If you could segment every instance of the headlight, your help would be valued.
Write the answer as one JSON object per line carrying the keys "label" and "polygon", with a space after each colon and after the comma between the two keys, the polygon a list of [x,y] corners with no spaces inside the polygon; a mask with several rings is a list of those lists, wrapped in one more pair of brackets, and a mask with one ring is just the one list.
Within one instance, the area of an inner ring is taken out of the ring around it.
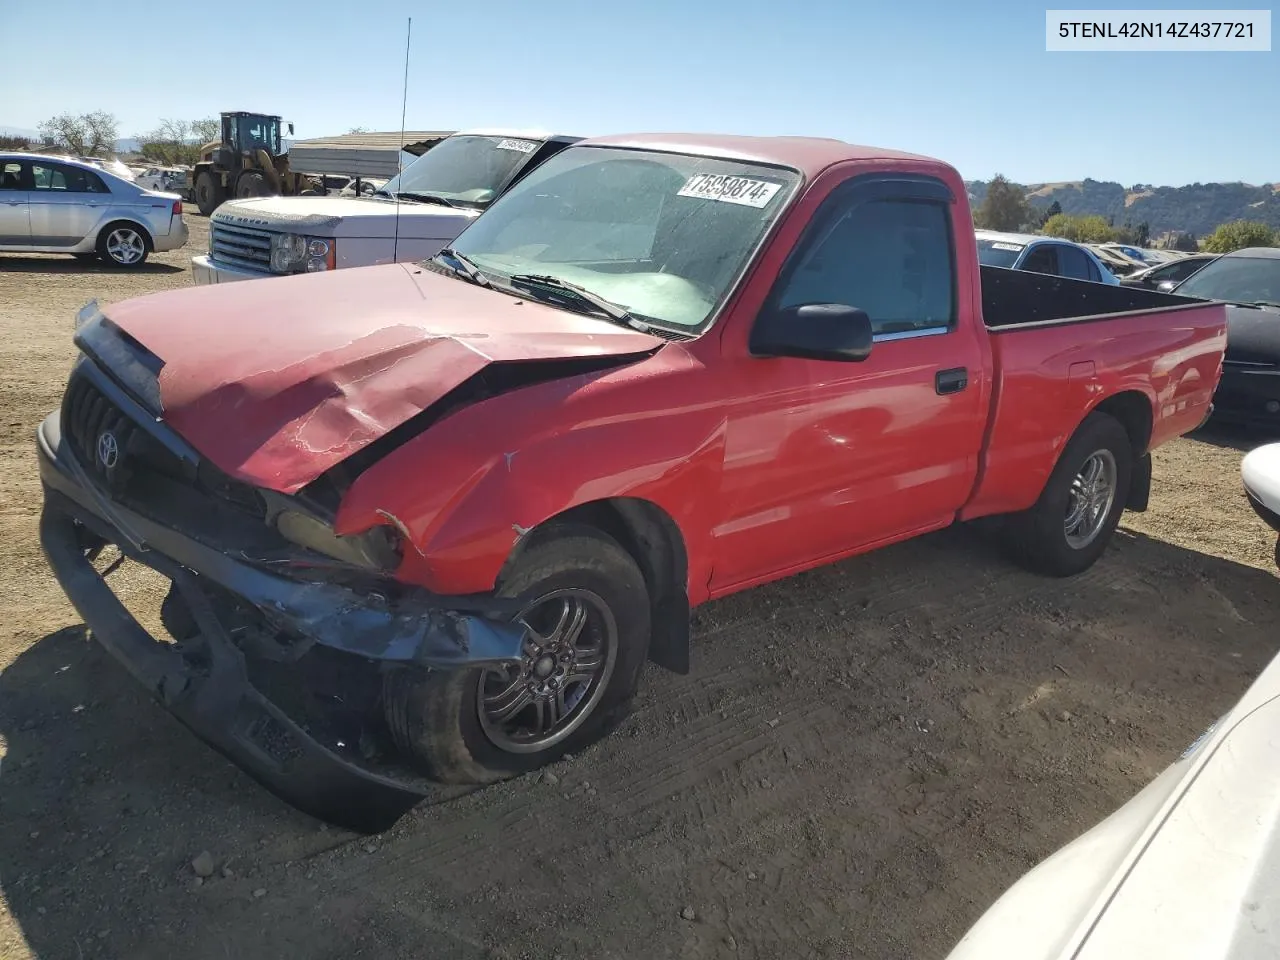
{"label": "headlight", "polygon": [[307,245],[307,238],[296,234],[281,233],[272,235],[270,251],[270,267],[274,272],[283,273],[292,272],[303,265],[303,261],[306,255]]}
{"label": "headlight", "polygon": [[285,511],[277,517],[276,524],[278,532],[291,542],[333,558],[365,568],[383,571],[391,571],[398,567],[402,556],[403,539],[398,530],[388,526],[378,525],[358,535],[344,537],[336,535],[329,526],[317,518],[297,511]]}
{"label": "headlight", "polygon": [[272,235],[270,254],[270,262],[271,270],[278,273],[315,272],[333,269],[335,262],[335,241],[295,234],[280,233]]}

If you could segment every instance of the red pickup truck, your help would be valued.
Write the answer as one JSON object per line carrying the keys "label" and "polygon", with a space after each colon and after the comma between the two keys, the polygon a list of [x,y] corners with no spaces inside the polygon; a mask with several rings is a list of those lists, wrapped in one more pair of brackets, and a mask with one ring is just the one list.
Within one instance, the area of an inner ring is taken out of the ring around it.
{"label": "red pickup truck", "polygon": [[[43,548],[64,589],[100,641],[183,722],[281,796],[321,817],[359,829],[384,828],[437,782],[486,782],[533,770],[603,735],[626,710],[645,660],[687,671],[691,608],[717,597],[966,520],[997,516],[1015,556],[1045,575],[1077,574],[1098,559],[1125,509],[1145,509],[1152,449],[1206,419],[1225,347],[1225,307],[1154,292],[978,266],[964,182],[937,160],[816,139],[640,136],[585,141],[548,160],[431,261],[169,292],[82,312],[77,321],[78,360],[60,408],[39,427]],[[161,614],[170,638],[158,642],[120,605],[99,570],[107,544],[173,580]]]}

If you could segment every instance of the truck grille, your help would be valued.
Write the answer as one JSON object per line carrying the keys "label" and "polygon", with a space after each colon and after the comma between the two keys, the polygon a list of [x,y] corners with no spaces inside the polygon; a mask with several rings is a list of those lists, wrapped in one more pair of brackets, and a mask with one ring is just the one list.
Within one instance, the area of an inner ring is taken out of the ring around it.
{"label": "truck grille", "polygon": [[61,410],[63,440],[70,443],[85,470],[115,497],[125,502],[144,501],[152,508],[158,507],[156,482],[176,483],[258,520],[266,517],[265,502],[259,492],[251,486],[226,476],[206,461],[199,463],[193,483],[179,458],[148,434],[85,376],[73,375],[64,394]]}
{"label": "truck grille", "polygon": [[85,377],[73,377],[69,383],[61,407],[62,431],[65,438],[70,442],[85,468],[108,487],[118,491],[124,484],[127,455],[140,428]]}
{"label": "truck grille", "polygon": [[236,225],[214,220],[211,225],[210,253],[214,259],[243,267],[265,270],[269,269],[271,240],[274,231]]}

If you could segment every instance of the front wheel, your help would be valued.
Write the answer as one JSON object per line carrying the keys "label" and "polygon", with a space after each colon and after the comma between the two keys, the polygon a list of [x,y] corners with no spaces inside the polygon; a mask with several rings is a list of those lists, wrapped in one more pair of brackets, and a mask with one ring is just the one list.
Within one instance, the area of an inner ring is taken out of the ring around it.
{"label": "front wheel", "polygon": [[210,216],[225,199],[225,191],[219,179],[207,171],[202,171],[196,179],[195,188],[195,199],[200,213],[206,217]]}
{"label": "front wheel", "polygon": [[487,783],[534,770],[602,738],[626,715],[647,655],[650,629],[649,602],[644,580],[635,562],[615,540],[590,527],[568,526],[546,531],[525,549],[498,590],[499,596],[521,599],[523,609],[517,620],[527,627],[523,655],[518,665],[451,671],[399,668],[387,674],[383,688],[384,716],[397,747],[435,779],[449,783]]}
{"label": "front wheel", "polygon": [[1029,511],[1007,518],[1007,541],[1017,561],[1035,572],[1058,577],[1077,575],[1092,566],[1105,550],[1124,511],[1133,469],[1134,452],[1130,436],[1116,419],[1104,413],[1095,412],[1086,417],[1064,449],[1037,503]]}

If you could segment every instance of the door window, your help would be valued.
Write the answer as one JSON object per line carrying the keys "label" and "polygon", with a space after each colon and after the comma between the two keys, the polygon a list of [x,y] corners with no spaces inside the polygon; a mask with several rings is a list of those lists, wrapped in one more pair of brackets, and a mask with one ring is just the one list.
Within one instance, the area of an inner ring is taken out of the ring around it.
{"label": "door window", "polygon": [[21,190],[22,179],[21,175],[22,165],[20,161],[5,161],[0,166],[0,190]]}
{"label": "door window", "polygon": [[1021,267],[1025,271],[1054,275],[1058,275],[1059,271],[1057,251],[1059,245],[1053,244],[1040,244],[1033,248],[1027,255]]}
{"label": "door window", "polygon": [[80,168],[47,163],[32,162],[32,170],[34,189],[38,191],[50,191],[60,193],[105,193],[109,192],[101,178],[94,173]]}
{"label": "door window", "polygon": [[775,298],[778,308],[827,302],[859,308],[869,315],[876,335],[951,327],[955,320],[954,259],[952,254],[950,218],[947,206],[939,201],[888,198],[858,202],[819,229],[818,240],[808,247]]}
{"label": "door window", "polygon": [[1090,275],[1088,258],[1082,251],[1074,247],[1058,244],[1057,249],[1059,272],[1060,276],[1085,280],[1091,279]]}

